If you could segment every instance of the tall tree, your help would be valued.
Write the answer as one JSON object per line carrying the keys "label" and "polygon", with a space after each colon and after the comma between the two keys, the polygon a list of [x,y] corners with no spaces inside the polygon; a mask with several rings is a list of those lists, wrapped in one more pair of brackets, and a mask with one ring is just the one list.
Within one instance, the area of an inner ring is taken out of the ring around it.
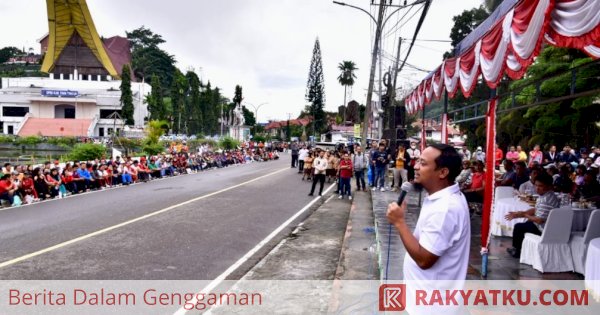
{"label": "tall tree", "polygon": [[219,119],[221,112],[222,107],[226,104],[223,99],[223,97],[221,94],[221,90],[217,87],[215,87],[210,94],[211,98],[210,106],[210,110],[212,110],[214,119],[210,123],[212,134],[217,134],[220,130]]}
{"label": "tall tree", "polygon": [[314,136],[321,132],[327,128],[326,124],[324,108],[325,104],[324,77],[323,72],[321,52],[319,40],[317,37],[313,50],[313,53],[310,66],[307,85],[306,100],[310,103],[309,107],[311,116],[313,117],[313,121],[311,122]]}
{"label": "tall tree", "polygon": [[484,0],[484,5],[487,10],[491,13],[492,12],[501,4],[503,0]]}
{"label": "tall tree", "polygon": [[121,92],[120,102],[122,107],[122,118],[125,122],[126,125],[134,125],[134,110],[132,93],[131,86],[131,70],[128,64],[125,64],[122,69],[120,90]]}
{"label": "tall tree", "polygon": [[127,37],[132,45],[132,65],[135,76],[141,79],[152,76],[154,74],[158,76],[161,81],[162,86],[169,87],[172,83],[176,60],[174,56],[161,49],[159,45],[165,42],[160,35],[154,33],[143,26],[130,32],[126,32]]}
{"label": "tall tree", "polygon": [[244,106],[242,106],[243,116],[244,114],[245,125],[250,126],[254,126],[256,123],[256,119],[254,113],[250,110],[248,109]]}
{"label": "tall tree", "polygon": [[241,103],[243,99],[242,91],[242,87],[240,85],[236,85],[235,90],[234,99],[233,97],[233,102],[236,104],[241,104]]}
{"label": "tall tree", "polygon": [[454,47],[461,41],[469,34],[486,19],[489,15],[488,11],[482,6],[477,8],[473,8],[469,10],[465,10],[459,15],[453,17],[454,24],[451,30],[450,37],[452,41],[451,43],[453,50],[444,54],[444,58],[450,57],[454,55]]}
{"label": "tall tree", "polygon": [[185,77],[178,68],[173,75],[173,82],[171,88],[172,120],[171,118],[172,123],[173,121],[172,128],[175,134],[179,134],[185,130],[187,113],[185,104],[188,91],[188,86],[186,77]]}
{"label": "tall tree", "polygon": [[200,106],[200,81],[198,76],[194,71],[189,71],[185,74],[188,82],[190,94],[187,104],[188,122],[188,130],[187,130],[189,134],[196,134],[201,132],[201,128],[203,120],[202,114]]}
{"label": "tall tree", "polygon": [[24,54],[24,52],[19,49],[15,47],[9,46],[10,47],[5,47],[1,49],[0,50],[0,64],[7,62],[9,59],[14,57],[19,56]]}
{"label": "tall tree", "polygon": [[157,75],[152,75],[151,83],[152,89],[151,93],[147,99],[149,114],[150,115],[149,120],[166,120],[169,115],[164,101],[162,88],[161,83]]}
{"label": "tall tree", "polygon": [[341,72],[338,77],[338,81],[344,88],[344,100],[342,112],[342,121],[345,125],[346,119],[346,110],[347,104],[346,100],[347,94],[347,88],[348,86],[352,87],[355,81],[356,77],[355,71],[357,70],[356,65],[353,61],[344,61],[338,65],[338,68]]}
{"label": "tall tree", "polygon": [[206,85],[203,89],[200,95],[200,107],[202,114],[203,118],[203,122],[202,129],[204,134],[212,136],[214,134],[212,129],[213,121],[219,117],[214,115],[214,111],[211,107],[211,95],[212,93],[211,84],[209,80]]}

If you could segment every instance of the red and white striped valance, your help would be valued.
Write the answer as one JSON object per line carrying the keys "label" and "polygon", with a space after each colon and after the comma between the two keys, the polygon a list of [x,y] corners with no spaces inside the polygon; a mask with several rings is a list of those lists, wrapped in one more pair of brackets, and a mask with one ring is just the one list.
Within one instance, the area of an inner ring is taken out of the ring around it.
{"label": "red and white striped valance", "polygon": [[504,74],[515,80],[522,78],[526,71],[540,51],[543,41],[555,46],[580,49],[595,59],[600,58],[600,0],[521,0],[508,13],[498,20],[490,30],[459,56],[445,60],[427,79],[423,80],[413,92],[405,98],[407,113],[414,113],[430,103],[434,98],[439,100],[445,88],[451,98],[460,90],[465,97],[469,97],[474,89],[481,74],[489,88],[496,88]]}

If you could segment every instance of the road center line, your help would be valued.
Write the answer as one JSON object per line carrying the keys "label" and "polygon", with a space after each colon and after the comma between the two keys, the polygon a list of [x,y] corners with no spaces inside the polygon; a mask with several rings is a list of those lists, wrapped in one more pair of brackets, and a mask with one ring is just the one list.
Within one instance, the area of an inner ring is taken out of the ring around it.
{"label": "road center line", "polygon": [[[195,304],[198,302],[197,298],[198,294],[206,294],[212,291],[232,273],[255,254],[268,243],[284,229],[319,200],[322,197],[317,196],[309,203],[272,232],[264,239],[232,265],[220,275],[212,281],[189,301],[188,303]],[[183,315],[187,313],[187,311],[183,306],[173,315]],[[323,194],[324,195],[337,185],[334,183],[327,188]]]}
{"label": "road center line", "polygon": [[182,206],[231,190],[250,183],[254,182],[290,169],[291,168],[287,167],[270,173],[236,185],[217,191],[174,205],[168,207],[118,224],[69,240],[50,247],[45,248],[29,254],[25,255],[0,263],[0,269],[31,258],[74,244],[79,242],[111,231],[131,224],[172,210]]}

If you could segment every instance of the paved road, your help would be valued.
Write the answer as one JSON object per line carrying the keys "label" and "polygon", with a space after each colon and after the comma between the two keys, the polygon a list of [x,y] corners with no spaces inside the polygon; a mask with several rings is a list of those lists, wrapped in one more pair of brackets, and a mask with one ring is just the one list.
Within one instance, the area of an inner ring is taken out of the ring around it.
{"label": "paved road", "polygon": [[[307,195],[309,183],[301,182],[294,169],[289,168],[289,155],[278,161],[239,166],[165,179],[137,185],[87,194],[8,210],[0,210],[0,279],[214,279],[289,218],[313,199]],[[5,266],[6,262],[75,239],[75,242]],[[137,221],[111,229],[116,225],[137,219]],[[88,235],[107,228],[112,228],[97,235]],[[289,231],[284,229],[279,238]],[[138,219],[150,214],[147,218]]]}

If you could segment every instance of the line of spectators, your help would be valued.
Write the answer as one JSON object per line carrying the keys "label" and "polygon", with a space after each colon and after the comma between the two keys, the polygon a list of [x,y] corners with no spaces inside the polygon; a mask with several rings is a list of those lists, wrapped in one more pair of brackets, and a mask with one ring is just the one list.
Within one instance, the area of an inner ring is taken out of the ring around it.
{"label": "line of spectators", "polygon": [[110,159],[97,159],[93,161],[87,161],[60,163],[57,159],[54,163],[46,162],[41,165],[12,165],[6,162],[0,172],[0,208],[3,200],[14,206],[31,203],[47,199],[60,198],[93,190],[99,190],[141,182],[146,182],[153,179],[184,174],[189,174],[210,169],[227,167],[232,165],[275,160],[280,158],[276,150],[269,151],[262,149],[241,149],[221,151],[213,151],[210,147],[206,147],[201,152],[189,154],[185,152],[172,154],[163,154],[152,156],[142,156],[137,158],[116,156]]}

